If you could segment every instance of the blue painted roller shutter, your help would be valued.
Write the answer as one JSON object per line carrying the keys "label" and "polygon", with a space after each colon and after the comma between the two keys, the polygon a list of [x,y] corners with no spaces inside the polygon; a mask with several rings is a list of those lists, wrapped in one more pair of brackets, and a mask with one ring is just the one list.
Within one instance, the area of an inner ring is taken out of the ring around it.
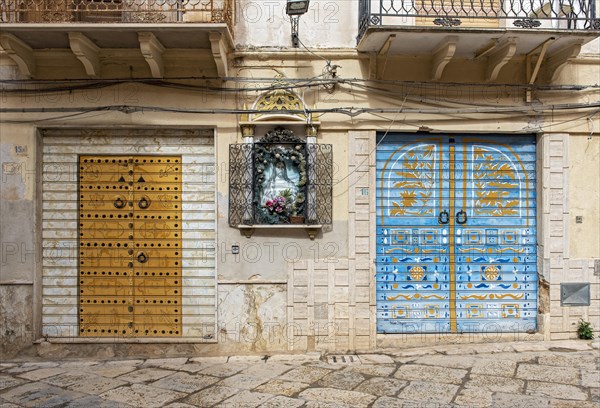
{"label": "blue painted roller shutter", "polygon": [[388,134],[377,147],[377,332],[388,333],[442,332],[524,332],[536,329],[537,292],[535,202],[535,138],[526,136],[472,137]]}

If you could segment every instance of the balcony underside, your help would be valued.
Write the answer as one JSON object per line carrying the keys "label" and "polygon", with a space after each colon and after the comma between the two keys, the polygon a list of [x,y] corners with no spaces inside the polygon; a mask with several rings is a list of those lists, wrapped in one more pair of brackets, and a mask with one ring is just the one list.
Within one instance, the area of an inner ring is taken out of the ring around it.
{"label": "balcony underside", "polygon": [[[228,77],[227,56],[233,42],[227,23],[164,23],[160,24],[150,23],[8,23],[3,25],[0,37],[0,47],[18,66],[23,77],[30,78],[49,79],[74,77],[111,78],[127,76],[163,78],[169,76],[191,76]],[[60,62],[64,68],[60,71],[51,67]]]}
{"label": "balcony underside", "polygon": [[359,41],[358,50],[374,55],[370,75],[372,79],[381,79],[389,76],[401,60],[405,63],[412,60],[412,64],[420,64],[426,66],[428,71],[426,76],[409,76],[402,79],[413,80],[454,81],[447,76],[446,67],[452,63],[467,63],[471,66],[479,65],[482,71],[481,75],[462,75],[470,80],[492,82],[497,81],[504,66],[516,65],[530,64],[522,69],[524,74],[513,82],[534,83],[540,79],[546,82],[553,82],[566,64],[578,55],[583,45],[597,38],[599,33],[591,30],[541,30],[444,27],[372,26],[367,28]]}

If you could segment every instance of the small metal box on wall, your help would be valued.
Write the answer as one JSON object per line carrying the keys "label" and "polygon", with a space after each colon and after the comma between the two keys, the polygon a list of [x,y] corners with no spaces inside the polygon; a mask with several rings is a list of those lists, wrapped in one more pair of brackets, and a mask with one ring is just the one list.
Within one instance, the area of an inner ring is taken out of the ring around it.
{"label": "small metal box on wall", "polygon": [[591,304],[590,297],[590,283],[561,283],[561,306],[588,306]]}

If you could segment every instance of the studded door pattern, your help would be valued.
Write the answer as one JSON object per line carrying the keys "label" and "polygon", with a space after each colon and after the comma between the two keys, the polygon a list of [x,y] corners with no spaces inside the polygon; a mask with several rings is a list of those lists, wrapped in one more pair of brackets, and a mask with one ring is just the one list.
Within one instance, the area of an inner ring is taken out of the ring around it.
{"label": "studded door pattern", "polygon": [[182,333],[181,314],[181,156],[79,156],[79,208],[80,212],[79,235],[79,302],[80,336],[125,336],[178,337]]}

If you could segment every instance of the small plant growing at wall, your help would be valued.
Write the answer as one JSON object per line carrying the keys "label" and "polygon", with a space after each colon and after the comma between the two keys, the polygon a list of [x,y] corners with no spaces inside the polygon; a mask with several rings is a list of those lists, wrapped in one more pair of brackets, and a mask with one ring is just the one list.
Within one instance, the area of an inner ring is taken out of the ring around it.
{"label": "small plant growing at wall", "polygon": [[594,338],[593,329],[590,322],[584,321],[581,317],[578,324],[577,331],[578,337],[579,339],[590,340]]}

